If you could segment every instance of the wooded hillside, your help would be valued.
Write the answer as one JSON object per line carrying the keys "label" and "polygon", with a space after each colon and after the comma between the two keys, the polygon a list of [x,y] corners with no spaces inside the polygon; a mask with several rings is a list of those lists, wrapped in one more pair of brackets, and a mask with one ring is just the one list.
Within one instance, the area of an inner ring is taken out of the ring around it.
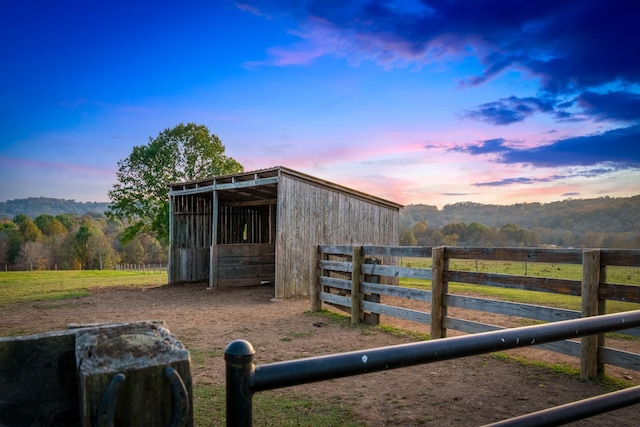
{"label": "wooded hillside", "polygon": [[0,218],[11,219],[18,215],[23,214],[35,219],[39,215],[47,215],[74,214],[80,216],[90,213],[94,213],[103,214],[107,209],[110,203],[92,202],[77,202],[74,200],[40,197],[33,197],[21,199],[9,200],[5,202],[0,202]]}
{"label": "wooded hillside", "polygon": [[440,211],[436,206],[424,205],[408,205],[400,211],[400,225],[403,238],[402,244],[412,244],[411,231],[416,244],[428,246],[437,244],[493,246],[534,246],[547,244],[568,247],[601,247],[634,248],[640,247],[640,195],[627,198],[614,198],[606,197],[595,199],[568,200],[549,203],[524,203],[507,206],[478,204],[469,202],[446,205]]}

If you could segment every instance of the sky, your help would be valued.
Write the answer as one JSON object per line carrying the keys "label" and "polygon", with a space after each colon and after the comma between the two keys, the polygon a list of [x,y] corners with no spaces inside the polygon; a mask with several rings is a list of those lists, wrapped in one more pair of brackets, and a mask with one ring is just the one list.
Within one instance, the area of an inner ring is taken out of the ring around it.
{"label": "sky", "polygon": [[50,197],[85,201],[109,201],[108,192],[116,182],[118,163],[165,129],[191,122],[206,126],[223,141],[227,155],[239,161],[246,171],[283,166],[399,203],[436,205],[470,202],[501,205],[603,197],[625,197],[640,194],[640,1],[626,0],[394,0],[390,1],[286,0],[135,1],[125,0],[22,0],[3,3],[0,24],[0,202],[24,197]]}

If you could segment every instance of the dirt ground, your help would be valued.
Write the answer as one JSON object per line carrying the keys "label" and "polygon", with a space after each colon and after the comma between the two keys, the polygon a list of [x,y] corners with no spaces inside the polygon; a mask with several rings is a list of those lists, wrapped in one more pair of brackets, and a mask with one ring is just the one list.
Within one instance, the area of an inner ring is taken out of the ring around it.
{"label": "dirt ground", "polygon": [[[307,299],[273,300],[273,287],[207,289],[205,284],[146,288],[123,288],[96,290],[88,297],[51,302],[20,303],[1,308],[0,314],[0,336],[33,333],[64,329],[70,323],[117,322],[144,320],[164,320],[167,326],[188,349],[214,353],[219,356],[212,365],[192,364],[193,382],[224,383],[223,349],[234,339],[246,339],[256,348],[256,364],[411,342],[410,338],[397,337],[372,327],[350,327],[346,322],[333,322],[324,315],[308,313],[310,305]],[[489,354],[292,387],[267,393],[293,393],[314,398],[328,399],[353,408],[366,426],[477,426],[611,391],[594,382],[580,382],[577,378],[552,372],[547,369],[512,361],[504,361]],[[636,405],[570,424],[577,426],[636,426],[640,424]],[[517,350],[517,354],[548,362],[576,364],[574,359],[528,348]],[[640,384],[640,372],[607,368],[608,375]],[[427,327],[383,317],[382,323],[406,329],[428,331]],[[503,320],[482,318],[487,323],[500,324]],[[634,342],[626,347],[640,346]],[[628,349],[640,353],[640,348]]]}

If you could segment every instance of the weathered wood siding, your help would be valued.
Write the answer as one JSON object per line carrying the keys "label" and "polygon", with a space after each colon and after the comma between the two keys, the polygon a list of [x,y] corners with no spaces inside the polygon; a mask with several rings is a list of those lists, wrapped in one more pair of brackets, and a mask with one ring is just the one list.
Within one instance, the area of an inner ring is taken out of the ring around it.
{"label": "weathered wood siding", "polygon": [[210,248],[172,248],[172,267],[171,274],[173,278],[170,283],[206,282],[209,276],[210,252]]}
{"label": "weathered wood siding", "polygon": [[275,246],[272,244],[234,244],[230,245],[218,245],[218,286],[240,286],[259,285],[265,282],[273,283],[275,279]]}
{"label": "weathered wood siding", "polygon": [[172,232],[170,250],[170,283],[179,283],[207,281],[209,276],[210,254],[210,248],[212,240],[212,198],[211,193],[176,196],[172,198],[171,226]]}
{"label": "weathered wood siding", "polygon": [[315,245],[320,244],[368,245],[397,245],[399,241],[399,210],[395,208],[351,195],[329,187],[315,185],[311,182],[300,180],[283,173],[278,186],[277,222],[276,239],[276,298],[309,295],[309,285],[313,281],[311,259],[315,259]]}

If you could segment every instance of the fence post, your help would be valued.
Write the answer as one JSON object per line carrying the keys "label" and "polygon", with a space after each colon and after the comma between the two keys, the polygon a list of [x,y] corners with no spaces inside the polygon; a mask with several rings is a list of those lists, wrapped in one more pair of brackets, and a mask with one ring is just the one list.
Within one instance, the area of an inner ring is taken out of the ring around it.
{"label": "fence post", "polygon": [[[602,315],[607,314],[607,300],[603,298],[598,298],[598,315]],[[598,358],[597,365],[597,376],[604,376],[605,372],[605,364],[602,359]],[[599,283],[607,283],[606,274],[606,265],[601,263],[600,270]],[[598,336],[598,355],[600,348],[605,347],[605,333],[599,333]]]}
{"label": "fence post", "polygon": [[250,386],[251,379],[254,369],[253,359],[255,351],[252,345],[248,342],[244,340],[236,340],[229,343],[225,350],[224,356],[226,363],[226,423],[228,427],[252,427],[252,405],[253,391]]}
{"label": "fence post", "polygon": [[[584,250],[582,253],[582,302],[581,317],[588,317],[598,315],[598,296],[600,265],[600,250]],[[598,355],[598,334],[594,335],[581,337],[581,358],[580,379],[583,381],[597,377]]]}
{"label": "fence post", "polygon": [[[363,316],[364,322],[370,325],[379,325],[380,321],[380,314],[371,312],[373,313],[364,312]],[[376,303],[380,303],[380,294],[373,294],[362,293],[363,300]],[[364,281],[367,282],[379,284],[380,282],[380,276],[373,274],[371,275],[364,275]],[[367,258],[365,257],[364,264],[373,264],[375,270],[375,265],[377,265],[381,262],[375,257]]]}
{"label": "fence post", "polygon": [[444,271],[445,267],[444,246],[432,248],[432,291],[431,312],[430,333],[431,339],[446,338],[446,329],[444,326],[444,320],[447,315],[447,308],[444,302],[444,295],[448,290],[448,283],[444,281]]}
{"label": "fence post", "polygon": [[362,264],[364,260],[362,254],[362,246],[353,246],[352,263],[352,270],[351,293],[351,323],[355,324],[359,322],[363,316],[361,308],[362,293],[360,289],[361,272]]}
{"label": "fence post", "polygon": [[320,299],[320,283],[319,276],[321,271],[319,268],[321,258],[320,247],[319,245],[312,245],[311,268],[310,266],[311,276],[310,290],[311,310],[313,312],[319,312],[322,308],[322,303]]}

